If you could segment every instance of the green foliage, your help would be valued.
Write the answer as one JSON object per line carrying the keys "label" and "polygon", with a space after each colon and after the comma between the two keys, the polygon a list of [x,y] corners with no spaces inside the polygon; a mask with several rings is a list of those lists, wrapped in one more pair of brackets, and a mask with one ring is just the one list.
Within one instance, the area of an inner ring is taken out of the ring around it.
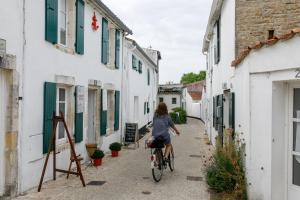
{"label": "green foliage", "polygon": [[[175,109],[171,109],[174,111],[170,113],[170,116],[174,123],[177,124],[185,124],[187,121],[187,116],[186,118],[187,114],[186,111],[181,108],[173,108]],[[179,117],[178,115],[177,113],[179,113]]]}
{"label": "green foliage", "polygon": [[206,169],[206,179],[207,183],[211,189],[219,193],[225,193],[230,194],[231,198],[232,199],[247,200],[246,180],[244,168],[243,163],[242,152],[241,148],[237,145],[230,138],[229,141],[225,142],[223,147],[221,144],[220,140],[217,140],[217,145],[213,157],[212,161]]}
{"label": "green foliage", "polygon": [[96,150],[95,151],[92,156],[93,159],[100,159],[104,157],[105,156],[103,151],[98,149]]}
{"label": "green foliage", "polygon": [[199,73],[189,72],[191,73],[183,74],[183,76],[181,78],[181,82],[182,84],[186,84],[193,83],[198,81],[205,80],[206,78],[206,71],[200,71]]}
{"label": "green foliage", "polygon": [[117,142],[113,142],[115,143],[110,144],[109,149],[112,151],[120,151],[122,146],[122,144]]}

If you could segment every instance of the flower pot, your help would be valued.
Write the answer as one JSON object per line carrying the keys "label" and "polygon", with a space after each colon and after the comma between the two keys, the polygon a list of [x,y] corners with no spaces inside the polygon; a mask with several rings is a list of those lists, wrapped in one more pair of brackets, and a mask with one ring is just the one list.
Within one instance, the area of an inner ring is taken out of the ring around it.
{"label": "flower pot", "polygon": [[98,159],[94,159],[93,162],[94,160],[94,166],[97,166],[95,167],[100,166],[102,165],[102,158]]}
{"label": "flower pot", "polygon": [[112,157],[118,157],[118,155],[119,151],[111,151],[112,155]]}

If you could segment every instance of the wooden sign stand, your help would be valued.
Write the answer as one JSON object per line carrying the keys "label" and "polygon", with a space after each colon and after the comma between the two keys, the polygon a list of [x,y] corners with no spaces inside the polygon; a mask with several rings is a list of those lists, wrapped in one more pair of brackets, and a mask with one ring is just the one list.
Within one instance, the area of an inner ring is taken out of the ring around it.
{"label": "wooden sign stand", "polygon": [[[67,126],[65,121],[64,114],[60,111],[60,116],[56,116],[54,112],[53,116],[53,120],[52,118],[53,124],[53,128],[51,138],[51,140],[46,158],[43,169],[38,189],[38,192],[40,192],[42,186],[45,173],[47,166],[48,161],[50,156],[52,147],[53,147],[53,180],[56,180],[56,172],[66,173],[69,174],[73,174],[79,176],[80,176],[81,181],[84,188],[86,186],[85,183],[82,173],[80,163],[76,155],[75,149]],[[56,168],[56,132],[57,126],[59,122],[62,122],[66,131],[68,139],[71,149],[71,157],[73,157],[75,161],[77,168],[77,172],[70,171],[59,169]]]}

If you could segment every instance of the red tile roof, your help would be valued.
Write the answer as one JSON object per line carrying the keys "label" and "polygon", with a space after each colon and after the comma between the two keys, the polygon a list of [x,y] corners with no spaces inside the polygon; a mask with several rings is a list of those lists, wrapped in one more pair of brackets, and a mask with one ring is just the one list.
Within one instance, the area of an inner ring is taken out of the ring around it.
{"label": "red tile roof", "polygon": [[277,37],[275,36],[272,38],[268,40],[264,41],[259,41],[254,44],[255,45],[249,46],[245,49],[241,50],[241,51],[237,58],[233,61],[232,60],[231,66],[236,67],[247,57],[252,50],[260,49],[265,46],[267,47],[271,46],[275,44],[279,41],[285,41],[290,39],[294,37],[295,35],[300,36],[300,28],[296,28],[289,31],[289,32],[283,35]]}

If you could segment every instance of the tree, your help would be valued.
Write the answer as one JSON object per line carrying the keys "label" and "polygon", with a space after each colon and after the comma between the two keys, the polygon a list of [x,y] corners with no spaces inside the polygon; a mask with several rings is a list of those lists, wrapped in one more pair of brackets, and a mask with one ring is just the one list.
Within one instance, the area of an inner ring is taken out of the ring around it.
{"label": "tree", "polygon": [[206,78],[206,71],[201,71],[198,73],[191,72],[189,73],[183,74],[183,76],[181,78],[181,84],[186,84],[193,83],[198,81],[205,80]]}

